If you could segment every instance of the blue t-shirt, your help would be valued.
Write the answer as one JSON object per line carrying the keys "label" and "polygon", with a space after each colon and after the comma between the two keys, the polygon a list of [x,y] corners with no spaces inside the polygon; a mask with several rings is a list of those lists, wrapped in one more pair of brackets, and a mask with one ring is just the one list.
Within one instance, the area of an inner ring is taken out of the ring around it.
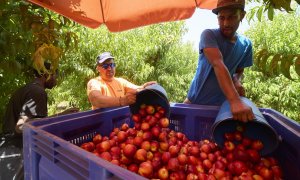
{"label": "blue t-shirt", "polygon": [[231,76],[235,73],[237,68],[242,68],[251,66],[253,64],[252,55],[252,45],[251,41],[247,38],[241,35],[237,35],[237,39],[235,43],[233,43],[226,39],[221,33],[219,29],[205,29],[201,35],[201,38],[199,46],[199,55],[198,66],[195,75],[193,79],[187,96],[190,101],[194,104],[209,105],[221,105],[226,99],[219,85],[215,74],[212,68],[207,59],[204,55],[203,50],[205,48],[218,48],[222,54],[224,63],[228,69]]}

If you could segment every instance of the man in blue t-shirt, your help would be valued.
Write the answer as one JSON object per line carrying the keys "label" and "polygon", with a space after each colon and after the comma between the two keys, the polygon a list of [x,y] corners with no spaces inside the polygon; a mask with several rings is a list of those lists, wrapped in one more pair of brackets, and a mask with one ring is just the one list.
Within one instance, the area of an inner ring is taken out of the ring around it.
{"label": "man in blue t-shirt", "polygon": [[220,105],[227,99],[230,105],[233,116],[233,119],[244,121],[252,120],[255,117],[250,107],[241,101],[240,96],[244,96],[245,92],[241,82],[241,78],[245,67],[249,67],[253,64],[252,59],[252,45],[249,39],[236,33],[240,23],[245,15],[244,7],[245,5],[245,0],[219,0],[216,8],[212,10],[217,16],[219,25],[219,29],[206,29],[201,35],[199,47],[199,57],[198,66],[190,87],[187,97],[184,102],[185,103],[208,105]]}

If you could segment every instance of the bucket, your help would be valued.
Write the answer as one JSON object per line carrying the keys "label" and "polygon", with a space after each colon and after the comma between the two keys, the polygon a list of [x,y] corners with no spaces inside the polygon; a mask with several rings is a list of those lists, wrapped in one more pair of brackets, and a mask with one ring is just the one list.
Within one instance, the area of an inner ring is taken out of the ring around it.
{"label": "bucket", "polygon": [[170,114],[170,105],[167,96],[167,94],[164,88],[158,84],[153,84],[148,86],[144,89],[137,93],[136,102],[133,104],[129,106],[131,113],[134,114],[138,113],[139,110],[141,105],[143,104],[150,105],[158,105],[162,107],[166,110],[166,118],[167,116],[169,119]]}
{"label": "bucket", "polygon": [[243,135],[252,139],[256,139],[261,140],[264,145],[262,150],[260,150],[260,155],[266,155],[271,153],[278,147],[279,141],[278,135],[276,131],[270,126],[255,104],[245,97],[241,97],[241,100],[246,104],[251,107],[255,117],[255,119],[251,121],[245,123],[241,121],[231,119],[233,118],[230,108],[230,105],[228,101],[226,101],[222,104],[218,113],[215,121],[212,127],[212,133],[213,139],[216,143],[222,147],[224,142],[224,133],[237,131],[237,126],[244,126],[245,130]]}

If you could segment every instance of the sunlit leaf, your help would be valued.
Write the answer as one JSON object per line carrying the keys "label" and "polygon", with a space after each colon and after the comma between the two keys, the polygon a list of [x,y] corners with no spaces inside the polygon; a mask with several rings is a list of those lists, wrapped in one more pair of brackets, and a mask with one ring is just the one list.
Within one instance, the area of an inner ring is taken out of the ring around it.
{"label": "sunlit leaf", "polygon": [[274,10],[273,6],[269,6],[268,9],[268,19],[272,21],[274,17]]}
{"label": "sunlit leaf", "polygon": [[291,80],[292,80],[290,73],[290,68],[293,63],[294,55],[287,55],[289,56],[284,56],[281,58],[281,62],[280,69],[281,73],[287,78]]}
{"label": "sunlit leaf", "polygon": [[295,70],[299,77],[300,75],[300,55],[298,55],[296,60],[294,64],[295,66]]}

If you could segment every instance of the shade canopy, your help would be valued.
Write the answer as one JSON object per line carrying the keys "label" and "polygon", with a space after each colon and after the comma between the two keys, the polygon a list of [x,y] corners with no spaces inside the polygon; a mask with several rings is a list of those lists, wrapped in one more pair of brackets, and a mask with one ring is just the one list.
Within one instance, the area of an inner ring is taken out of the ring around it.
{"label": "shade canopy", "polygon": [[111,32],[117,32],[152,24],[163,22],[173,21],[187,19],[191,17],[195,11],[196,8],[209,9],[216,8],[217,0],[27,0],[33,3],[48,9],[64,16],[84,26],[92,28],[97,28],[104,23]]}

